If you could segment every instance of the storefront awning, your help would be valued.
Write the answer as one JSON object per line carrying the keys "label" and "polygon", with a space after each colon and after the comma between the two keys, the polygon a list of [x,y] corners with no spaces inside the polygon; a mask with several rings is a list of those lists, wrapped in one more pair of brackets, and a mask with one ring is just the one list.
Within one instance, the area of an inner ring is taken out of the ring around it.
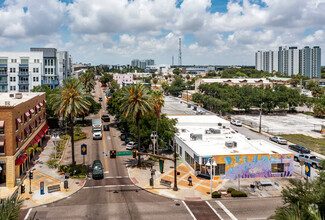
{"label": "storefront awning", "polygon": [[45,133],[46,133],[49,128],[49,127],[46,123],[41,130]]}
{"label": "storefront awning", "polygon": [[0,128],[4,128],[4,121],[0,121]]}
{"label": "storefront awning", "polygon": [[37,109],[38,109],[39,111],[40,107],[37,103],[36,108]]}
{"label": "storefront awning", "polygon": [[30,109],[29,112],[31,114],[35,113],[34,112],[34,109]]}
{"label": "storefront awning", "polygon": [[15,165],[17,166],[23,164],[27,158],[27,153],[26,155],[25,153],[20,156],[20,157],[15,160]]}
{"label": "storefront awning", "polygon": [[41,103],[39,103],[40,107],[43,107],[43,104]]}
{"label": "storefront awning", "polygon": [[33,140],[32,138],[32,141],[29,143],[32,145],[39,143],[34,139],[36,139],[36,135]]}
{"label": "storefront awning", "polygon": [[21,124],[22,122],[20,118],[17,118],[16,120],[16,124]]}
{"label": "storefront awning", "polygon": [[32,142],[36,142],[33,144],[36,144],[40,141],[41,137],[40,138],[37,134],[32,141]]}
{"label": "storefront awning", "polygon": [[47,104],[47,101],[45,100],[42,101],[44,102],[42,103]]}
{"label": "storefront awning", "polygon": [[25,112],[24,116],[26,117],[24,118],[28,118],[30,116],[29,112]]}
{"label": "storefront awning", "polygon": [[44,133],[41,129],[37,135],[42,138],[43,138],[43,137],[45,133]]}

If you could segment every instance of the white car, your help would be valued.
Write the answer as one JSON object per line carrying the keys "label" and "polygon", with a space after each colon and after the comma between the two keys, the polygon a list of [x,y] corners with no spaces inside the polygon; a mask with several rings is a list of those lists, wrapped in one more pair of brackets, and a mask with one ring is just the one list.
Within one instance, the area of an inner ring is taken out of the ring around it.
{"label": "white car", "polygon": [[278,136],[275,136],[268,138],[272,141],[277,142],[275,143],[286,145],[287,144],[287,140],[286,140],[283,138]]}
{"label": "white car", "polygon": [[242,126],[242,122],[239,120],[233,120],[235,119],[231,120],[231,124],[238,126]]}
{"label": "white car", "polygon": [[129,150],[137,149],[138,148],[138,144],[134,142],[130,142],[126,145],[126,149]]}

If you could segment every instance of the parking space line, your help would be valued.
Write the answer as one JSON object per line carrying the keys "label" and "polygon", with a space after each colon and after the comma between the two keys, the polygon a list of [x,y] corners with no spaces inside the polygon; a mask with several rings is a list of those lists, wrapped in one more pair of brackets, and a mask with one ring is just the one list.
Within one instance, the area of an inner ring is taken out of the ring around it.
{"label": "parking space line", "polygon": [[185,200],[182,201],[184,205],[190,214],[193,218],[195,220],[196,220],[196,219],[192,212],[189,208],[184,201]]}
{"label": "parking space line", "polygon": [[32,208],[30,208],[27,213],[24,219],[25,220],[27,220],[32,210]]}
{"label": "parking space line", "polygon": [[224,220],[223,219],[211,205],[207,200],[206,202],[208,205],[213,211],[220,219],[220,220]]}
{"label": "parking space line", "polygon": [[216,201],[216,202],[228,215],[232,220],[239,220],[224,206],[220,201]]}

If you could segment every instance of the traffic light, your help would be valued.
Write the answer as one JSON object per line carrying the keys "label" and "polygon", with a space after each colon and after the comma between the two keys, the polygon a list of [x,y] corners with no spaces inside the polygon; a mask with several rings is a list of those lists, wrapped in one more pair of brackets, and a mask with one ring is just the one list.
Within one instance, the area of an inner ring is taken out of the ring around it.
{"label": "traffic light", "polygon": [[137,152],[138,151],[134,150],[132,152],[132,158],[136,158],[137,156]]}
{"label": "traffic light", "polygon": [[21,194],[25,193],[25,185],[23,183],[21,186]]}
{"label": "traffic light", "polygon": [[110,159],[115,159],[116,157],[116,153],[117,155],[116,150],[110,150]]}
{"label": "traffic light", "polygon": [[29,178],[30,180],[33,179],[33,171],[30,171],[29,174]]}

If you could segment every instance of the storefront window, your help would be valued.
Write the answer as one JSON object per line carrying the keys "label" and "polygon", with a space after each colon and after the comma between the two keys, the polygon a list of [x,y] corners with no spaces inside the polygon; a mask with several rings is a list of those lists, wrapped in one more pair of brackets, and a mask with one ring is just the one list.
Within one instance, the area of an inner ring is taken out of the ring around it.
{"label": "storefront window", "polygon": [[185,150],[185,160],[193,169],[194,167],[194,160]]}
{"label": "storefront window", "polygon": [[215,166],[215,176],[218,176],[225,175],[225,164],[217,164],[217,166]]}
{"label": "storefront window", "polygon": [[271,172],[274,173],[279,173],[284,172],[284,163],[273,163],[275,164],[271,164]]}

